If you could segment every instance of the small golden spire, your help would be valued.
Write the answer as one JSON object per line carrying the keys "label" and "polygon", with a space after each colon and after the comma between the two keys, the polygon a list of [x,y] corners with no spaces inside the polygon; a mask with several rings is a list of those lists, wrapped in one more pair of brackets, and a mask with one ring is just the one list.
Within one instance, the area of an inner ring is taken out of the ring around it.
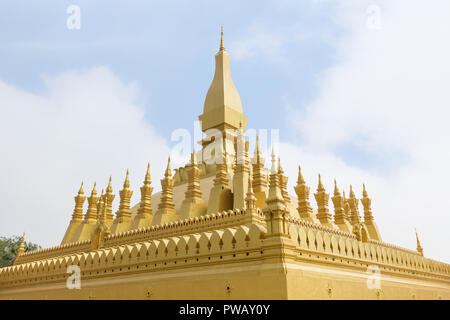
{"label": "small golden spire", "polygon": [[94,182],[94,184],[93,188],[91,192],[91,196],[96,196],[97,194],[96,186],[96,182]]}
{"label": "small golden spire", "polygon": [[305,184],[305,181],[302,175],[301,168],[300,164],[298,167],[298,177],[297,184],[300,185]]}
{"label": "small golden spire", "polygon": [[106,193],[112,193],[113,189],[112,191],[112,176],[110,176],[108,185],[106,189]]}
{"label": "small golden spire", "polygon": [[165,175],[163,176],[167,177],[171,177],[172,175],[171,169],[170,166],[170,155],[168,158],[168,161],[165,173]]}
{"label": "small golden spire", "polygon": [[272,151],[271,160],[272,164],[271,169],[271,174],[273,174],[277,173],[276,162],[276,157],[274,149],[274,147],[272,147]]}
{"label": "small golden spire", "polygon": [[284,172],[281,165],[280,157],[278,157],[278,172],[279,174],[283,174]]}
{"label": "small golden spire", "polygon": [[350,193],[349,194],[350,198],[355,198],[355,196],[354,192],[352,188],[352,185],[350,185]]}
{"label": "small golden spire", "polygon": [[218,50],[222,51],[225,51],[223,36],[223,24],[221,27],[221,36],[220,45],[220,49]]}
{"label": "small golden spire", "polygon": [[21,240],[21,242],[17,253],[17,257],[24,253],[25,249],[24,243],[25,235],[25,231]]}
{"label": "small golden spire", "polygon": [[336,179],[334,179],[334,195],[336,196],[340,196],[340,192],[337,186]]}
{"label": "small golden spire", "polygon": [[194,148],[194,152],[191,153],[191,164],[194,165],[195,163],[195,150]]}
{"label": "small golden spire", "polygon": [[150,168],[150,163],[148,162],[147,170],[146,173],[145,177],[144,182],[145,185],[150,184],[151,184]]}
{"label": "small golden spire", "polygon": [[322,183],[321,179],[321,175],[319,173],[318,178],[319,179],[317,191],[325,191],[325,189]]}
{"label": "small golden spire", "polygon": [[417,249],[416,247],[417,252],[423,256],[423,248],[421,246],[417,232],[416,228],[415,230],[416,238],[417,245]]}
{"label": "small golden spire", "polygon": [[368,197],[368,194],[365,187],[365,185],[363,182],[363,196],[364,198]]}
{"label": "small golden spire", "polygon": [[83,195],[84,194],[84,190],[83,187],[84,183],[82,180],[81,185],[81,186],[78,192],[79,195]]}
{"label": "small golden spire", "polygon": [[256,154],[256,163],[259,164],[260,164],[260,154],[259,139],[258,135],[256,135],[256,146],[255,150]]}
{"label": "small golden spire", "polygon": [[128,189],[130,185],[129,178],[129,169],[127,169],[126,176],[123,186],[124,189]]}
{"label": "small golden spire", "polygon": [[256,200],[257,200],[254,193],[252,183],[252,172],[251,168],[249,172],[248,183],[248,188],[245,200],[247,208],[248,209],[254,209],[256,204]]}

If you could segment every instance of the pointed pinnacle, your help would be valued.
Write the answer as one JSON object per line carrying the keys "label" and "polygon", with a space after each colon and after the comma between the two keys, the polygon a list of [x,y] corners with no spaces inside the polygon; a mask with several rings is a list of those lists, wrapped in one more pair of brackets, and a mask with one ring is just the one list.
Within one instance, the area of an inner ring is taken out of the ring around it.
{"label": "pointed pinnacle", "polygon": [[278,157],[278,172],[279,174],[283,174],[284,172],[281,165],[280,157]]}
{"label": "pointed pinnacle", "polygon": [[150,168],[150,163],[148,162],[147,170],[146,173],[144,181],[145,186],[146,185],[151,184]]}
{"label": "pointed pinnacle", "polygon": [[355,196],[354,192],[352,188],[352,185],[350,185],[350,193],[349,194],[350,198],[355,198]]}
{"label": "pointed pinnacle", "polygon": [[301,167],[299,164],[298,169],[298,177],[297,184],[300,185],[305,184],[305,181],[301,172]]}
{"label": "pointed pinnacle", "polygon": [[127,169],[126,176],[123,186],[124,189],[128,189],[130,185],[129,178],[129,169]]}
{"label": "pointed pinnacle", "polygon": [[271,173],[273,174],[277,173],[276,162],[276,158],[274,149],[272,146],[272,157],[271,155],[272,159],[271,160],[272,164],[271,169]]}
{"label": "pointed pinnacle", "polygon": [[365,185],[363,182],[363,197],[366,198],[368,197],[368,194],[365,187]]}
{"label": "pointed pinnacle", "polygon": [[94,184],[93,188],[91,192],[91,196],[96,196],[97,194],[96,186],[96,182],[94,182]]}
{"label": "pointed pinnacle", "polygon": [[81,185],[81,186],[78,192],[79,195],[83,195],[84,194],[84,190],[83,187],[84,183],[82,180]]}
{"label": "pointed pinnacle", "polygon": [[340,194],[340,192],[337,186],[336,179],[334,179],[334,194],[335,196],[339,196]]}
{"label": "pointed pinnacle", "polygon": [[106,189],[106,193],[112,193],[112,176],[110,176],[108,185]]}
{"label": "pointed pinnacle", "polygon": [[317,191],[325,191],[325,189],[322,183],[321,176],[319,173],[318,178],[318,182],[319,180],[318,185]]}
{"label": "pointed pinnacle", "polygon": [[220,46],[219,51],[225,51],[224,43],[223,34],[224,34],[223,31],[223,24],[221,27],[221,33]]}
{"label": "pointed pinnacle", "polygon": [[164,175],[167,179],[168,176],[169,178],[173,175],[172,174],[170,166],[170,157],[169,155],[167,165]]}
{"label": "pointed pinnacle", "polygon": [[260,155],[259,138],[257,134],[256,137],[256,144],[255,148],[256,162],[257,164],[261,164],[259,163],[261,162]]}

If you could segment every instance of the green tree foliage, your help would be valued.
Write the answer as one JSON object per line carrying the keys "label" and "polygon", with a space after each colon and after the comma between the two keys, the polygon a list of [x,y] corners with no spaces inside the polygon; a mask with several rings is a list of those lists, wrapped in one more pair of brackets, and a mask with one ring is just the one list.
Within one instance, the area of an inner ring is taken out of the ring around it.
{"label": "green tree foliage", "polygon": [[[0,268],[9,266],[13,264],[17,254],[22,238],[21,236],[14,236],[9,238],[5,237],[0,237]],[[30,251],[41,249],[39,245],[25,241],[24,244],[25,252]]]}

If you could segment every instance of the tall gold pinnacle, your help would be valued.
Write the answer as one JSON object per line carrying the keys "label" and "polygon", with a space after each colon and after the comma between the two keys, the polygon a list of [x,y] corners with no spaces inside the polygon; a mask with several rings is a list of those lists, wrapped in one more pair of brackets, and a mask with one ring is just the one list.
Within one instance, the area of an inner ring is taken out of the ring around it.
{"label": "tall gold pinnacle", "polygon": [[[174,209],[175,206],[173,202],[173,188],[174,180],[173,182],[170,166],[170,158],[169,156],[166,170],[164,179],[161,180],[161,187],[162,187],[160,203],[158,205],[158,213],[163,214],[174,214],[176,213]],[[162,221],[164,222],[166,217],[162,217]]]}
{"label": "tall gold pinnacle", "polygon": [[170,166],[170,155],[168,158],[168,161],[164,176],[166,177],[170,177],[172,176],[172,172]]}
{"label": "tall gold pinnacle", "polygon": [[140,188],[141,194],[141,200],[139,208],[137,214],[140,218],[146,218],[150,217],[152,213],[151,202],[151,196],[153,189],[151,186],[150,167],[150,163],[148,163],[147,169],[145,177],[143,186]]}
{"label": "tall gold pinnacle", "polygon": [[79,190],[77,196],[74,197],[75,203],[75,207],[72,216],[72,221],[75,222],[80,222],[82,221],[83,213],[83,205],[86,198],[84,195],[83,185],[83,181]]}
{"label": "tall gold pinnacle", "polygon": [[104,193],[104,189],[102,189],[101,194],[98,200],[97,205],[97,218],[98,220],[101,216],[103,212],[104,208],[104,197],[105,199]]}
{"label": "tall gold pinnacle", "polygon": [[337,226],[342,230],[348,232],[352,232],[352,227],[346,213],[346,208],[349,208],[345,198],[345,191],[342,196],[338,188],[337,183],[335,178],[334,183],[334,197],[333,195],[332,200],[334,207],[334,221]]}
{"label": "tall gold pinnacle", "polygon": [[337,186],[336,179],[334,179],[334,195],[336,196],[340,196],[340,192]]}
{"label": "tall gold pinnacle", "polygon": [[25,235],[25,231],[21,240],[21,241],[17,254],[17,256],[19,256],[24,253],[25,249],[24,243]]}
{"label": "tall gold pinnacle", "polygon": [[320,173],[319,175],[318,173],[318,186],[317,191],[325,191],[325,189],[322,182],[321,177]]}
{"label": "tall gold pinnacle", "polygon": [[421,246],[417,232],[417,230],[415,230],[416,237],[417,247],[416,249],[418,253],[422,255],[423,257],[423,248]]}
{"label": "tall gold pinnacle", "polygon": [[223,34],[224,34],[223,31],[223,24],[221,27],[221,35],[220,46],[219,51],[225,51],[224,43]]}
{"label": "tall gold pinnacle", "polygon": [[363,184],[363,198],[360,200],[363,205],[364,209],[364,216],[365,222],[367,222],[373,220],[373,217],[371,207],[371,200],[368,196],[368,194],[365,187],[365,184]]}
{"label": "tall gold pinnacle", "polygon": [[281,164],[280,157],[278,157],[278,173],[280,174],[284,174],[284,170],[282,168]]}
{"label": "tall gold pinnacle", "polygon": [[275,152],[273,147],[272,146],[271,162],[272,163],[271,168],[271,172],[269,173],[273,174],[277,173],[276,162],[276,157]]}
{"label": "tall gold pinnacle", "polygon": [[301,170],[301,166],[299,164],[298,169],[298,176],[297,183],[298,185],[302,185],[306,183],[303,177]]}
{"label": "tall gold pinnacle", "polygon": [[129,188],[130,184],[129,177],[129,169],[127,169],[126,176],[125,180],[123,185],[124,189]]}
{"label": "tall gold pinnacle", "polygon": [[256,201],[257,199],[253,191],[252,182],[252,170],[250,170],[248,180],[248,188],[245,200],[247,209],[254,209],[256,206]]}
{"label": "tall gold pinnacle", "polygon": [[130,184],[129,177],[129,171],[127,168],[126,177],[123,185],[123,189],[119,191],[120,199],[119,208],[117,212],[116,213],[116,218],[115,222],[120,223],[127,222],[131,220],[130,202],[131,196],[132,198],[133,191],[129,189]]}
{"label": "tall gold pinnacle", "polygon": [[112,205],[114,198],[115,200],[115,195],[111,192],[113,192],[112,185],[112,178],[110,175],[108,186],[107,186],[104,198],[104,209],[106,216],[106,223],[111,224],[113,221],[114,215],[113,217],[112,209]]}
{"label": "tall gold pinnacle", "polygon": [[78,195],[83,195],[84,193],[84,188],[83,190],[84,183],[82,180],[80,188],[78,192]]}
{"label": "tall gold pinnacle", "polygon": [[96,186],[96,182],[94,182],[94,185],[89,198],[88,199],[88,208],[85,217],[85,222],[88,222],[95,223],[98,217],[98,210],[97,212],[98,206],[98,200]]}
{"label": "tall gold pinnacle", "polygon": [[150,163],[148,163],[147,169],[144,181],[144,185],[151,184],[150,168]]}
{"label": "tall gold pinnacle", "polygon": [[329,211],[328,205],[329,201],[329,194],[325,192],[325,189],[322,183],[321,179],[321,175],[319,173],[318,178],[318,182],[317,193],[314,194],[318,207],[318,212],[317,217],[321,223],[330,226],[332,222],[332,217]]}
{"label": "tall gold pinnacle", "polygon": [[259,164],[260,164],[261,161],[260,156],[260,155],[259,138],[257,134],[256,137],[256,145],[255,149],[256,157],[256,163]]}
{"label": "tall gold pinnacle", "polygon": [[365,184],[363,182],[363,197],[368,197],[368,194],[366,190]]}
{"label": "tall gold pinnacle", "polygon": [[355,196],[352,186],[351,184],[350,187],[349,199],[347,199],[347,201],[350,207],[351,217],[351,221],[352,225],[355,225],[360,223],[361,221],[360,219],[358,205],[359,201]]}

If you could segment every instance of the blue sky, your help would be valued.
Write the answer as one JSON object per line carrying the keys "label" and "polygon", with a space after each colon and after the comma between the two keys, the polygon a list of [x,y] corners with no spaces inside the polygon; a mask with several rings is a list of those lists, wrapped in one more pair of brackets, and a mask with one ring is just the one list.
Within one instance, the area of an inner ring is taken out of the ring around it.
{"label": "blue sky", "polygon": [[[436,1],[426,6],[419,0],[340,1],[336,0],[209,1],[16,1],[0,2],[0,137],[1,159],[0,200],[4,209],[0,216],[0,235],[20,234],[26,229],[28,239],[46,246],[58,244],[70,219],[74,196],[82,179],[88,192],[95,180],[102,188],[112,173],[114,190],[119,190],[127,167],[135,192],[131,203],[139,201],[139,188],[148,160],[151,164],[154,186],[157,191],[168,154],[175,143],[169,139],[177,128],[193,129],[193,123],[202,111],[205,96],[214,73],[214,55],[219,48],[220,25],[224,25],[225,45],[230,56],[232,77],[240,94],[250,129],[280,129],[280,153],[292,194],[299,163],[313,191],[319,171],[326,187],[330,192],[335,177],[341,189],[348,190],[350,183],[359,195],[364,181],[373,200],[374,216],[380,227],[384,240],[415,249],[414,226],[418,229],[426,255],[450,262],[450,255],[442,253],[441,244],[450,242],[448,206],[439,199],[447,199],[447,183],[450,179],[449,110],[450,54],[449,1]],[[81,8],[81,30],[69,30],[66,26],[68,7],[74,4]]]}
{"label": "blue sky", "polygon": [[[332,64],[335,58],[335,49],[331,40],[339,36],[344,30],[333,22],[332,6],[311,3],[307,1],[299,4],[253,1],[170,1],[166,2],[150,1],[42,1],[36,2],[20,1],[16,2],[3,2],[0,6],[3,18],[0,23],[2,43],[0,57],[1,79],[32,92],[42,92],[42,75],[53,75],[67,70],[88,68],[96,66],[107,66],[125,82],[137,82],[142,89],[141,102],[147,111],[146,115],[159,131],[168,136],[175,128],[184,127],[201,113],[205,96],[214,72],[214,56],[218,48],[220,24],[224,24],[226,46],[232,58],[232,74],[241,96],[246,114],[251,115],[249,125],[253,127],[272,128],[285,128],[283,109],[288,101],[300,108],[313,97],[316,91],[316,77],[323,70]],[[267,56],[266,43],[256,47],[254,57],[233,59],[233,44],[243,36],[251,37],[251,29],[273,30],[279,32],[286,29],[282,55],[275,57]],[[80,6],[82,23],[80,31],[66,29],[66,9],[71,3]],[[287,130],[281,130],[281,134],[288,138]],[[179,115],[168,120],[168,116],[173,114]]]}

